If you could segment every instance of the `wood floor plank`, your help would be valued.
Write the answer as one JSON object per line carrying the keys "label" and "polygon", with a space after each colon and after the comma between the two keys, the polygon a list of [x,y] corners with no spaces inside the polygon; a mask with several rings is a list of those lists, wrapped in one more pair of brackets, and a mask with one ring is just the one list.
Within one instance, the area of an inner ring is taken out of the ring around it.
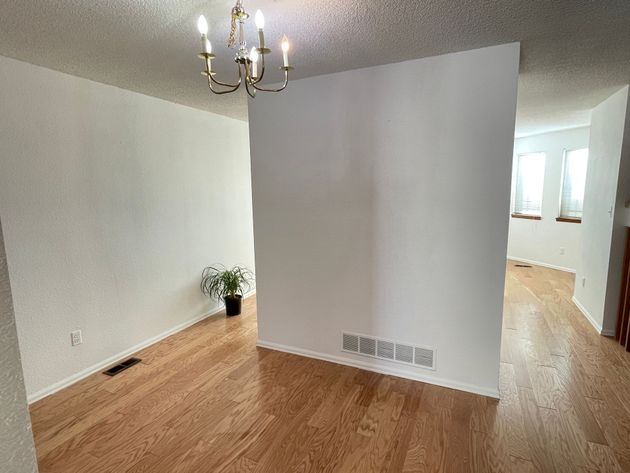
{"label": "wood floor plank", "polygon": [[619,464],[612,449],[608,446],[589,442],[586,453],[589,459],[599,472],[614,473],[622,473],[626,471]]}
{"label": "wood floor plank", "polygon": [[606,439],[606,444],[610,446],[618,462],[626,471],[630,471],[630,419],[624,416],[621,406],[612,399],[605,400],[587,399],[589,405],[598,422],[601,426],[604,432]]}
{"label": "wood floor plank", "polygon": [[582,445],[570,429],[567,429],[561,420],[559,412],[554,409],[541,408],[540,412],[547,440],[552,447],[550,450],[557,473],[572,473],[580,468],[588,465],[584,449],[586,445]]}
{"label": "wood floor plank", "polygon": [[335,365],[328,363],[321,363],[314,369],[309,369],[294,377],[295,387],[289,385],[288,392],[293,394],[288,396],[283,411],[274,410],[278,420],[276,429],[270,430],[262,436],[257,445],[245,452],[246,456],[257,462],[256,472],[273,472],[278,464],[284,464],[287,470],[291,470],[303,460],[304,456],[309,450],[310,444],[316,440],[319,429],[309,424],[309,420],[313,417],[338,381],[340,372]]}
{"label": "wood floor plank", "polygon": [[[501,449],[508,454],[524,459],[532,459],[526,434],[521,403],[513,365],[507,364],[501,364],[500,370],[500,389],[501,401],[487,399],[484,414],[485,418],[484,422],[477,421],[473,428],[489,434],[492,441],[501,444]],[[473,411],[473,419],[482,416]]]}
{"label": "wood floor plank", "polygon": [[543,418],[541,415],[541,408],[539,408],[533,390],[526,388],[519,388],[519,396],[524,422],[526,436],[531,454],[531,459],[538,470],[551,473],[557,472],[552,458],[552,450],[544,428]]}
{"label": "wood floor plank", "polygon": [[446,454],[448,439],[448,427],[451,421],[452,391],[447,391],[448,400],[441,397],[440,388],[427,384],[424,389],[420,405],[416,417],[412,436],[403,467],[403,473],[412,473],[428,471],[444,471],[447,463]]}
{"label": "wood floor plank", "polygon": [[[409,446],[413,430],[414,419],[418,411],[424,390],[423,384],[405,380],[394,380],[397,381],[392,388],[393,391],[403,394],[404,398],[404,403],[401,411],[399,420],[392,435],[391,445],[386,454],[381,467],[381,473],[401,473],[404,467],[405,456]],[[479,396],[471,396],[475,401],[486,398]]]}
{"label": "wood floor plank", "polygon": [[554,400],[557,396],[557,392],[560,388],[560,383],[555,368],[547,366],[536,365],[530,368],[530,372],[532,376],[533,388],[538,406],[551,409],[554,408]]}
{"label": "wood floor plank", "polygon": [[533,467],[530,461],[520,459],[516,460],[507,453],[502,444],[499,438],[485,432],[473,431],[470,439],[471,461],[471,472],[480,473],[511,473],[518,470],[514,467],[513,463],[518,462],[525,462]]}
{"label": "wood floor plank", "polygon": [[386,460],[397,425],[400,419],[405,399],[401,393],[391,391],[387,385],[389,380],[384,379],[380,384],[373,402],[368,408],[355,434],[363,437],[367,440],[357,439],[357,444],[362,447],[354,450],[354,454],[346,457],[339,471],[358,472],[368,471],[379,472]]}

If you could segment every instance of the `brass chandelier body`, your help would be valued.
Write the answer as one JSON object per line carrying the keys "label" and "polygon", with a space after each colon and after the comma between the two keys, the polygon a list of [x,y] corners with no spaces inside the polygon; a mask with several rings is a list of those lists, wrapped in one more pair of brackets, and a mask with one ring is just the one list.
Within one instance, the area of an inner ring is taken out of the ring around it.
{"label": "brass chandelier body", "polygon": [[[264,18],[259,9],[256,14],[256,25],[258,30],[259,44],[248,52],[244,31],[245,22],[250,16],[245,10],[242,4],[242,0],[237,0],[231,12],[231,28],[228,40],[228,47],[236,47],[238,31],[238,49],[234,59],[238,70],[238,80],[234,83],[223,82],[215,78],[216,72],[212,70],[212,60],[215,56],[212,52],[211,45],[207,38],[207,23],[204,16],[199,17],[198,27],[201,34],[202,52],[198,55],[205,62],[205,69],[201,74],[207,77],[209,89],[215,94],[220,95],[236,92],[243,83],[247,92],[250,97],[254,98],[257,91],[268,92],[279,92],[287,88],[289,77],[289,71],[294,69],[288,63],[288,54],[289,45],[286,36],[283,38],[282,45],[284,65],[280,68],[284,73],[284,80],[281,86],[277,88],[265,88],[260,84],[265,74],[265,56],[272,52],[264,45]],[[260,73],[258,75],[258,61],[260,57]]]}

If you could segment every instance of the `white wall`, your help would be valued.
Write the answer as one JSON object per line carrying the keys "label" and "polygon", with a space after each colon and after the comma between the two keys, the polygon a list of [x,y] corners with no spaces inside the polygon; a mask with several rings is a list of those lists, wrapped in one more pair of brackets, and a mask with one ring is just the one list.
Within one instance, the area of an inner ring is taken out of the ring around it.
{"label": "white wall", "polygon": [[[348,363],[361,363],[370,368],[491,395],[497,395],[499,355],[519,50],[518,43],[294,81],[285,93],[249,100],[260,344]],[[348,330],[437,348],[437,371],[430,371],[340,352],[341,330]]]}
{"label": "white wall", "polygon": [[[542,220],[534,220],[515,218],[510,219],[508,243],[508,257],[545,265],[566,270],[575,271],[581,251],[581,224],[556,222],[559,212],[559,200],[561,189],[564,150],[585,148],[589,147],[589,127],[542,134],[516,139],[514,149],[514,161],[519,154],[534,152],[546,152],[545,174],[543,190]],[[516,181],[516,166],[513,164],[512,189],[512,199],[514,195],[514,185]],[[561,248],[565,250],[561,255]]]}
{"label": "white wall", "polygon": [[[630,161],[630,124],[628,120],[628,87],[626,86],[596,107],[592,112],[589,160],[586,185],[582,231],[582,250],[577,269],[574,300],[597,329],[608,335],[614,334],[620,286],[620,279],[625,239],[625,213],[624,202],[628,197],[630,181],[628,181]],[[585,278],[584,286],[581,282]],[[624,145],[624,132],[626,136]]]}
{"label": "white wall", "polygon": [[606,332],[613,333],[616,326],[619,304],[623,267],[623,261],[628,234],[627,227],[627,209],[624,204],[630,199],[630,97],[629,88],[625,86],[625,90],[620,91],[620,96],[618,100],[623,101],[624,93],[626,97],[626,111],[623,138],[615,200],[611,241],[610,260],[608,271],[608,281],[605,301],[603,327]]}
{"label": "white wall", "polygon": [[9,473],[34,473],[38,471],[30,419],[28,411],[13,308],[12,299],[1,225],[0,226],[0,459],[1,471]]}
{"label": "white wall", "polygon": [[[198,285],[202,267],[215,262],[254,266],[248,131],[245,123],[0,57],[0,213],[2,217],[27,389],[31,398],[125,350],[212,310],[214,305],[201,296]],[[84,345],[70,347],[70,331],[82,328]]]}

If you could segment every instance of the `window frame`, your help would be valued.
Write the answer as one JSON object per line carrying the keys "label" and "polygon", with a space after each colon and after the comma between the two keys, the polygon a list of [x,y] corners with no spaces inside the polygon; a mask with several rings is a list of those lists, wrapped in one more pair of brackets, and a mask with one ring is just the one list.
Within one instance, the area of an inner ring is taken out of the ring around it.
{"label": "window frame", "polygon": [[[562,162],[560,186],[559,193],[557,214],[556,218],[556,222],[571,223],[581,224],[583,218],[579,217],[562,216],[562,201],[564,190],[566,167],[568,153],[574,151],[587,150],[587,169],[588,167],[588,159],[590,150],[589,147],[579,147],[577,148],[563,148],[563,157]],[[583,205],[584,195],[582,198],[582,214],[583,212]]]}
{"label": "window frame", "polygon": [[[511,217],[515,218],[533,220],[542,220],[543,204],[544,198],[545,180],[546,182],[545,176],[547,168],[547,155],[546,151],[529,151],[516,154],[516,167],[514,175],[514,193],[512,200]],[[544,160],[542,181],[540,205],[540,214],[516,213],[516,201],[520,158],[523,156],[532,155],[538,155],[542,155]]]}

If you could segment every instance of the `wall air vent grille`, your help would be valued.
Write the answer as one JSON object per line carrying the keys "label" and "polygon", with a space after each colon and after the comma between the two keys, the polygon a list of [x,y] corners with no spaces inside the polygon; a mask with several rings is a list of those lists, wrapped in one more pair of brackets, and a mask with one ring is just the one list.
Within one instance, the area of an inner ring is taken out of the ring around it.
{"label": "wall air vent grille", "polygon": [[355,352],[355,353],[359,351],[359,338],[357,335],[347,334],[343,334],[343,351]]}
{"label": "wall air vent grille", "polygon": [[342,332],[342,351],[361,355],[424,368],[435,369],[435,349],[429,347],[417,346],[415,345],[348,332]]}
{"label": "wall air vent grille", "polygon": [[389,341],[377,340],[377,357],[392,360],[394,359],[394,343]]}
{"label": "wall air vent grille", "polygon": [[418,347],[414,347],[414,363],[420,366],[433,368],[433,364],[434,352],[429,349]]}
{"label": "wall air vent grille", "polygon": [[376,339],[372,338],[360,336],[359,339],[359,352],[364,355],[375,356],[376,354]]}
{"label": "wall air vent grille", "polygon": [[396,343],[396,360],[406,363],[413,363],[413,346],[404,344]]}

